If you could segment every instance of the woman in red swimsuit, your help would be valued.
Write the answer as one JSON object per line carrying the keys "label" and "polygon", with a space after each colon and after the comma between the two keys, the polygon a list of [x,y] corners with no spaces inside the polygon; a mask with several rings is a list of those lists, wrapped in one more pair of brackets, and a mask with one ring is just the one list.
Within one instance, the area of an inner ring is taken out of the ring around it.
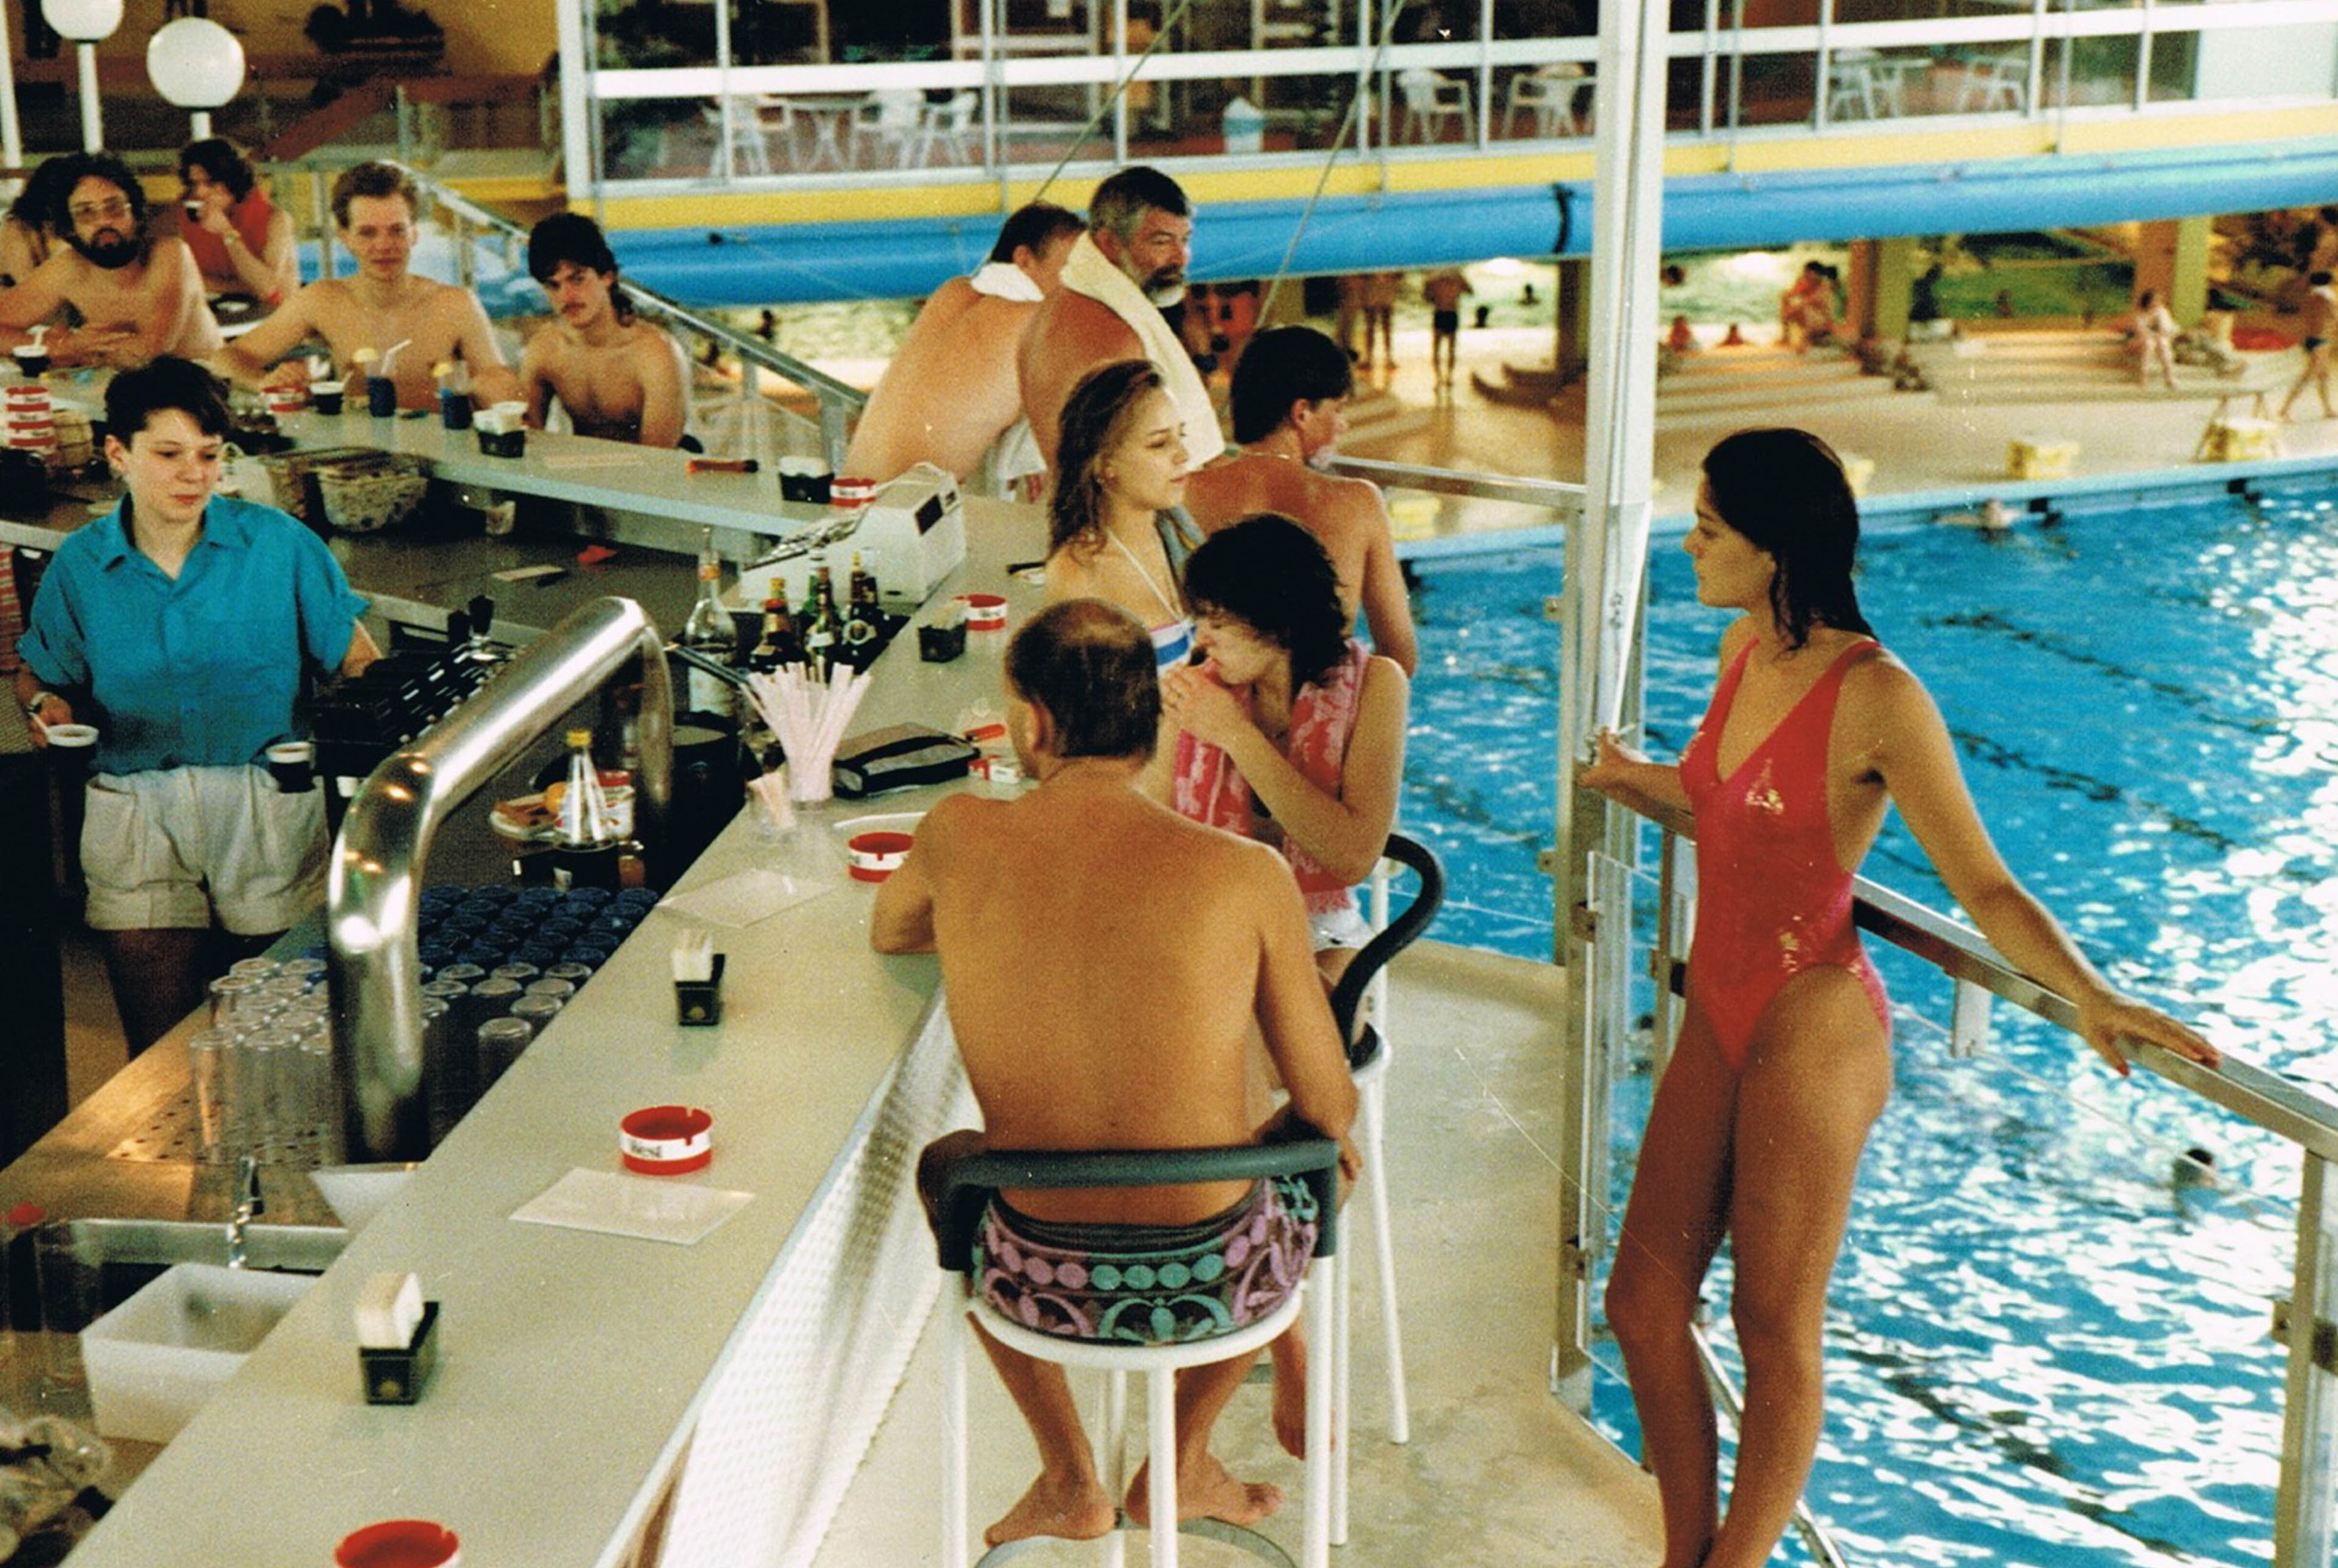
{"label": "woman in red swimsuit", "polygon": [[[1699,900],[1684,1023],[1653,1106],[1606,1298],[1661,1494],[1668,1568],[1758,1568],[1780,1540],[1805,1480],[1822,1426],[1821,1320],[1859,1159],[1891,1082],[1886,999],[1851,925],[1851,882],[1890,805],[1895,806],[1960,904],[2008,961],[2078,1004],[2084,1038],[2123,1075],[2122,1035],[2137,1035],[2211,1064],[2216,1053],[2187,1028],[2113,990],[2003,864],[1973,809],[1944,722],[1919,680],[1880,647],[1859,612],[1850,576],[1858,533],[1855,504],[1837,458],[1820,439],[1797,430],[1741,431],[1712,449],[1687,541],[1701,603],[1740,612],[1720,643],[1721,679],[1709,711],[1677,767],[1651,762],[1604,732],[1582,783],[1628,803],[1657,802],[1695,812]],[[1728,1513],[1719,1511],[1715,1417],[1690,1330],[1703,1279],[1725,1234],[1735,1261],[1732,1310],[1745,1367],[1745,1408]]]}

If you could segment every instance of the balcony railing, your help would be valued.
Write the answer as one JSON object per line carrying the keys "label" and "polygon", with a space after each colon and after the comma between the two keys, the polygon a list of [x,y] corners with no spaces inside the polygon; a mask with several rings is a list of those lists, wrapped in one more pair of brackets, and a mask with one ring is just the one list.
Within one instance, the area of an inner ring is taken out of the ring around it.
{"label": "balcony railing", "polygon": [[[823,33],[797,43],[739,23],[784,7],[731,0],[712,7],[606,6],[574,28],[572,164],[590,168],[594,188],[993,180],[1078,163],[1236,159],[1313,164],[1331,152],[1385,162],[1547,150],[1587,137],[1595,123],[1596,42],[1588,10],[1499,0],[1456,0],[1390,17],[1379,4],[1333,7],[1321,0],[1199,0],[1166,5],[1159,30],[1104,0],[958,0],[956,26],[921,43],[840,47]],[[1885,129],[1891,122],[2013,123],[2330,102],[2338,74],[2338,24],[2321,0],[2241,0],[2230,5],[2089,5],[2068,0],[1707,0],[1701,26],[1670,34],[1666,123],[1677,140],[1734,142],[1749,136]]]}

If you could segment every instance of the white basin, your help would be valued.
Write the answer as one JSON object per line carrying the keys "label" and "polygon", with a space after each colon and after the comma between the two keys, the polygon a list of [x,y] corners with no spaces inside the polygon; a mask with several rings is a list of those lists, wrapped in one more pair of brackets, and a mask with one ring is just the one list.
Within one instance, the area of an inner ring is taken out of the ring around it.
{"label": "white basin", "polygon": [[309,1277],[193,1264],[175,1264],[81,1333],[95,1426],[104,1436],[167,1444],[315,1281]]}

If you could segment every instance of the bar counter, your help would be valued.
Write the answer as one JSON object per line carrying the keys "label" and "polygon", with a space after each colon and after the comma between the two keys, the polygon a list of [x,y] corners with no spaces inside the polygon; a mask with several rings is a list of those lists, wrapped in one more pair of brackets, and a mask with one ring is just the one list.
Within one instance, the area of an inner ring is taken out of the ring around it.
{"label": "bar counter", "polygon": [[[75,1568],[326,1565],[339,1537],[377,1519],[429,1516],[458,1533],[467,1564],[618,1565],[661,1544],[665,1564],[807,1563],[892,1394],[941,1280],[910,1186],[916,1151],[934,1134],[973,1119],[929,958],[880,958],[865,941],[871,887],[846,878],[838,824],[852,817],[918,812],[943,791],[928,789],[804,810],[793,848],[744,814],[676,884],[679,894],[809,852],[832,858],[835,887],[752,925],[716,930],[725,1010],[716,1027],[679,1026],[668,962],[674,935],[696,924],[661,906],[466,1118],[72,1555]],[[750,1192],[752,1200],[697,1244],[681,1246],[513,1220],[510,1213],[572,1171],[618,1171],[617,1122],[627,1110],[675,1102],[714,1114],[712,1164],[668,1182]],[[135,1063],[4,1178],[44,1172],[93,1212],[190,1200],[191,1166],[123,1185],[87,1168],[93,1129],[170,1088],[177,1037]],[[414,1272],[440,1313],[437,1377],[416,1406],[370,1406],[362,1401],[351,1312],[360,1287],[376,1271]],[[1005,632],[973,633],[957,662],[923,664],[909,632],[882,658],[852,732],[910,720],[949,730],[968,705],[998,697]],[[1036,509],[969,501],[968,562],[937,593],[1005,592],[1016,624],[1039,604],[1039,589],[1007,577],[1004,564],[1045,553]],[[764,498],[727,523],[750,534],[784,531],[771,475],[679,478]],[[593,467],[587,505],[653,510],[636,466]],[[492,475],[505,490],[557,482],[497,462]],[[531,452],[556,458],[574,439],[531,436]],[[362,416],[331,422],[343,441],[365,433]],[[436,426],[395,422],[418,440]],[[467,478],[449,451],[444,477]]]}

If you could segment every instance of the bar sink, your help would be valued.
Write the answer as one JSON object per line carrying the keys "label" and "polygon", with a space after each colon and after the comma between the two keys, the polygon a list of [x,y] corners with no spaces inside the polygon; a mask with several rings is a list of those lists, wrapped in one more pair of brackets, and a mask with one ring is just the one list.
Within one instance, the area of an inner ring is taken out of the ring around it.
{"label": "bar sink", "polygon": [[300,1275],[192,1263],[174,1264],[120,1305],[102,1316],[81,1334],[94,1425],[103,1436],[167,1444],[315,1282]]}
{"label": "bar sink", "polygon": [[[77,1255],[91,1266],[205,1264],[224,1267],[229,1261],[231,1243],[227,1225],[212,1222],[103,1217],[71,1220]],[[348,1243],[349,1230],[338,1227],[253,1223],[243,1231],[244,1268],[313,1274],[324,1272]]]}

